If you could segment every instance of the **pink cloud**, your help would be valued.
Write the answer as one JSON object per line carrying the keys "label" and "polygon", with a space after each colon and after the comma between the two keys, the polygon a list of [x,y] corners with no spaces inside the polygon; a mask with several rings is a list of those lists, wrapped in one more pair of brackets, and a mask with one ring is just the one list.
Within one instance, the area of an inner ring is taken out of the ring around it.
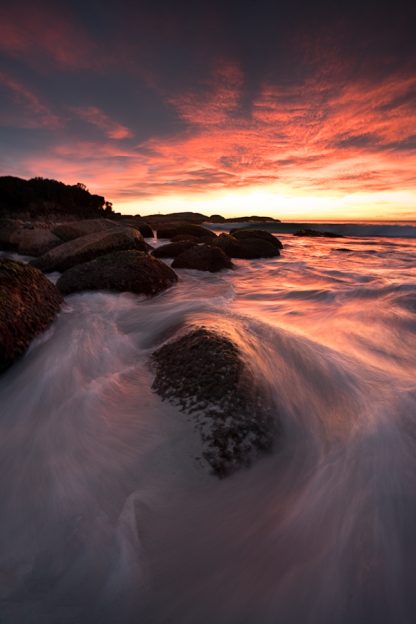
{"label": "pink cloud", "polygon": [[82,119],[104,131],[107,137],[111,139],[121,139],[132,138],[133,134],[128,128],[113,120],[97,107],[93,106],[88,107],[82,107],[73,109],[76,114]]}
{"label": "pink cloud", "polygon": [[30,63],[36,62],[40,56],[42,61],[46,59],[50,60],[63,69],[69,70],[82,69],[96,69],[102,66],[103,60],[103,53],[91,39],[81,25],[74,22],[68,14],[58,13],[54,7],[43,7],[34,5],[30,7],[26,3],[25,7],[11,6],[0,10],[0,50],[14,57],[22,58]]}
{"label": "pink cloud", "polygon": [[[63,123],[60,117],[53,113],[45,103],[33,92],[20,82],[3,72],[0,72],[0,83],[8,89],[14,99],[23,109],[23,114],[19,113],[11,118],[9,117],[7,125],[13,124],[18,126],[27,127],[45,127],[51,129],[55,129],[61,127]],[[3,122],[6,121],[3,116]]]}

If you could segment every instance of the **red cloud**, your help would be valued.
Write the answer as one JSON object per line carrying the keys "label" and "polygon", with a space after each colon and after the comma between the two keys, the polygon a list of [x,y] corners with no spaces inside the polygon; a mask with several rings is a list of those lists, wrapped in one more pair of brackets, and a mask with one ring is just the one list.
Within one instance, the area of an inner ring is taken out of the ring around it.
{"label": "red cloud", "polygon": [[58,13],[54,7],[44,7],[27,4],[19,10],[18,6],[0,9],[0,50],[14,57],[22,58],[30,63],[35,62],[39,57],[42,62],[49,60],[66,70],[85,69],[97,69],[103,64],[103,54],[80,25],[71,20],[70,16],[62,13]]}
{"label": "red cloud", "polygon": [[[123,144],[113,139],[133,138],[130,129],[112,119],[96,106],[74,109],[79,117],[103,130],[106,138],[93,144],[69,138],[46,155],[40,154],[24,163],[26,175],[45,175],[75,182],[80,180],[114,200],[127,197],[157,196],[245,188],[269,185],[304,192],[329,191],[335,194],[409,189],[415,192],[416,144],[416,111],[413,103],[416,90],[416,77],[393,75],[377,82],[362,79],[352,83],[324,71],[302,82],[277,86],[271,83],[264,83],[251,102],[251,109],[242,106],[245,96],[245,78],[241,68],[231,63],[222,63],[213,73],[211,79],[196,88],[166,100],[185,124],[175,136],[154,138],[135,146]],[[39,118],[47,112],[38,102]],[[31,104],[36,110],[36,98]]]}

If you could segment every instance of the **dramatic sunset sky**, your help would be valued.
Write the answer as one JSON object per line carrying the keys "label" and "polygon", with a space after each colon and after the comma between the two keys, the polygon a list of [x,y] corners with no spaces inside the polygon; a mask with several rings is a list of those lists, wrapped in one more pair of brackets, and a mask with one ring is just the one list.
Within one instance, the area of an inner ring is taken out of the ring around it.
{"label": "dramatic sunset sky", "polygon": [[142,213],[190,210],[227,215],[268,214],[279,218],[412,219],[416,214],[416,3],[378,2],[251,1],[133,2],[106,0],[34,2],[0,4],[0,175],[52,177],[71,184],[81,182],[113,203],[116,211]]}

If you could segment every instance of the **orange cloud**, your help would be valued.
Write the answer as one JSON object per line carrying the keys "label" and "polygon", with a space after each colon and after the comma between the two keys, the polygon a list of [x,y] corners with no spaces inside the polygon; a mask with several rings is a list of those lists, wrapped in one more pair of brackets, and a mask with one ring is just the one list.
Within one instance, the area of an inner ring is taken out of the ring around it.
{"label": "orange cloud", "polygon": [[[377,81],[361,78],[353,83],[322,69],[314,76],[301,81],[277,85],[270,82],[263,82],[247,104],[246,79],[238,64],[223,62],[214,69],[209,79],[178,95],[165,97],[165,101],[181,122],[176,133],[165,137],[153,137],[136,145],[119,140],[133,138],[133,131],[113,119],[96,106],[72,108],[71,112],[104,132],[103,140],[93,142],[71,137],[50,148],[49,152],[30,156],[22,165],[26,175],[42,175],[61,178],[69,182],[84,181],[93,191],[102,193],[115,202],[133,199],[182,196],[266,188],[273,194],[290,193],[317,196],[324,193],[339,197],[361,193],[410,192],[416,195],[416,110],[414,106],[416,77],[407,75],[390,75]],[[28,102],[46,124],[48,109],[33,96],[11,83],[7,87]]]}

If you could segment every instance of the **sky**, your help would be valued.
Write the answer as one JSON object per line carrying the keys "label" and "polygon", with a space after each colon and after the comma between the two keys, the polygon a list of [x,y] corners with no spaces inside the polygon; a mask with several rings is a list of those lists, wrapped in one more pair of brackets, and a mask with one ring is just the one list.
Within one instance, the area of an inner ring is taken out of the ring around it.
{"label": "sky", "polygon": [[258,214],[284,219],[416,219],[416,2],[320,1],[175,1],[129,2],[122,0],[0,2],[0,175],[53,177],[69,184],[85,183],[91,192],[102,194],[121,212],[135,214],[189,210],[227,216]]}

